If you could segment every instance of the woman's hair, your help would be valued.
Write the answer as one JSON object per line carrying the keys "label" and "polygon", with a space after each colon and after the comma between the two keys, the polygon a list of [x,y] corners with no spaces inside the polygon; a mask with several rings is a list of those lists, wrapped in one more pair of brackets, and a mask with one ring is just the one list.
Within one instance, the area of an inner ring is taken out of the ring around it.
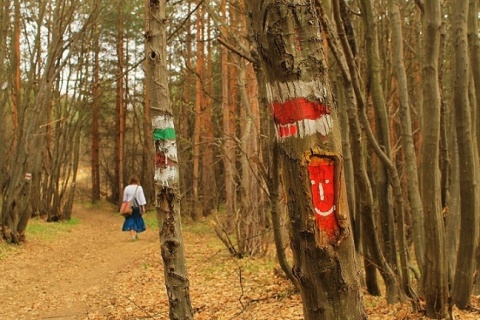
{"label": "woman's hair", "polygon": [[140,180],[138,176],[134,174],[130,176],[129,180],[129,184],[139,184],[140,182]]}

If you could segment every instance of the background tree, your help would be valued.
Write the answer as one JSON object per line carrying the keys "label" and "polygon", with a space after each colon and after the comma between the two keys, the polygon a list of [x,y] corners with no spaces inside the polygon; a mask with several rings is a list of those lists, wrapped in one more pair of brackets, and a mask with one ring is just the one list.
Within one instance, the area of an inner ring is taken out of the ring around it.
{"label": "background tree", "polygon": [[424,79],[423,86],[423,114],[429,114],[429,121],[425,121],[423,126],[424,140],[422,151],[423,188],[422,196],[424,200],[424,206],[425,220],[429,222],[425,224],[426,245],[426,263],[422,271],[423,278],[422,288],[426,297],[426,307],[427,315],[431,318],[443,318],[448,315],[447,310],[448,287],[445,242],[445,228],[442,214],[440,170],[440,146],[438,142],[440,138],[441,101],[438,80],[440,45],[440,30],[441,18],[440,1],[431,1],[425,6],[424,19],[424,42],[422,78]]}
{"label": "background tree", "polygon": [[453,301],[461,308],[467,307],[471,298],[473,285],[474,263],[474,255],[478,234],[479,197],[478,188],[478,152],[474,132],[475,114],[471,106],[475,106],[475,99],[470,99],[471,81],[470,64],[468,50],[467,25],[469,1],[465,0],[452,7],[455,48],[454,93],[455,116],[458,144],[458,157],[461,162],[460,169],[461,228],[459,248],[457,255],[457,263],[452,292]]}

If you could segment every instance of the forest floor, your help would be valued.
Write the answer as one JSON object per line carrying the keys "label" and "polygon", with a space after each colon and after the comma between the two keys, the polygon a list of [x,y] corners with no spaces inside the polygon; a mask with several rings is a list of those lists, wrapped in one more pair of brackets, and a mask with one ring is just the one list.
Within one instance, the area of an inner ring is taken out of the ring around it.
{"label": "forest floor", "polygon": [[[1,320],[43,319],[168,319],[168,305],[159,250],[158,229],[151,222],[147,231],[141,234],[137,241],[132,242],[128,234],[120,231],[123,218],[117,215],[112,207],[79,205],[75,207],[73,216],[79,222],[47,237],[27,233],[27,243],[17,246],[1,245],[0,250],[0,288],[0,316]],[[303,319],[300,297],[278,270],[273,253],[262,259],[249,258],[238,260],[231,257],[206,222],[186,224],[183,231],[190,284],[190,292],[195,319],[256,319]],[[383,297],[364,296],[364,302],[369,319],[422,319],[421,314],[413,314],[408,304],[387,305]],[[456,319],[480,319],[480,313],[466,313],[455,309]],[[31,223],[47,229],[50,224],[38,220]],[[147,221],[154,221],[154,213],[150,212],[145,216]]]}

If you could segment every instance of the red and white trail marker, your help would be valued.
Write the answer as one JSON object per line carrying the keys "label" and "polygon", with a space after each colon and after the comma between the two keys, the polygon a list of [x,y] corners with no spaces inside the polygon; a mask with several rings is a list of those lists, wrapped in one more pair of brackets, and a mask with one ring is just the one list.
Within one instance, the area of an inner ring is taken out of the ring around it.
{"label": "red and white trail marker", "polygon": [[335,168],[335,161],[332,159],[324,157],[313,157],[308,165],[308,169],[311,186],[312,199],[315,213],[315,218],[319,229],[327,233],[330,238],[334,238],[339,228],[336,218],[335,212],[336,210],[336,203]]}
{"label": "red and white trail marker", "polygon": [[319,133],[325,136],[329,134],[333,128],[333,124],[330,107],[321,102],[317,99],[312,100],[311,97],[325,97],[325,88],[315,81],[310,82],[298,81],[270,84],[267,87],[268,96],[275,124],[277,139],[280,141],[290,137],[302,138],[309,135]]}

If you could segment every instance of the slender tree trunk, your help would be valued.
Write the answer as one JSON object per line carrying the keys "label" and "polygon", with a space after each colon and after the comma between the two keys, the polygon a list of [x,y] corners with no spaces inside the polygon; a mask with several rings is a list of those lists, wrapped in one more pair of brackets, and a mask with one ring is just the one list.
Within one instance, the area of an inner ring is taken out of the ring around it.
{"label": "slender tree trunk", "polygon": [[327,76],[321,35],[313,1],[300,3],[269,0],[259,3],[255,1],[248,2],[254,34],[267,76],[267,88],[275,124],[280,153],[281,168],[285,183],[290,219],[291,240],[294,259],[294,274],[298,280],[304,308],[304,319],[365,319],[356,269],[353,239],[349,218],[341,151],[340,133],[337,116]]}
{"label": "slender tree trunk", "polygon": [[461,222],[461,228],[459,248],[457,255],[457,263],[452,291],[452,300],[459,308],[464,309],[470,304],[473,282],[474,268],[474,255],[478,241],[479,194],[478,189],[478,154],[473,133],[472,111],[468,96],[470,73],[467,32],[468,0],[459,0],[453,7],[453,25],[455,49],[455,68],[454,101],[460,165]]}
{"label": "slender tree trunk", "polygon": [[[205,91],[202,107],[201,116],[201,122],[200,139],[202,148],[201,157],[201,179],[202,201],[203,205],[202,209],[202,213],[204,217],[211,215],[216,206],[217,194],[216,178],[215,174],[214,157],[215,145],[213,144],[214,136],[212,118],[213,114],[212,107],[212,95],[213,91],[212,76],[212,46],[210,41],[207,42],[206,55],[204,64],[204,71],[199,75],[204,83],[203,87]],[[207,22],[206,39],[211,39],[211,24]],[[204,20],[209,21],[211,17],[203,17]]]}
{"label": "slender tree trunk", "polygon": [[448,314],[448,272],[445,248],[445,232],[441,200],[440,161],[440,135],[441,101],[438,81],[439,81],[438,67],[440,44],[440,30],[441,18],[440,1],[434,0],[426,2],[424,20],[424,44],[422,76],[423,92],[423,114],[428,115],[428,121],[424,121],[423,128],[422,166],[423,188],[422,193],[424,205],[425,218],[426,254],[425,258],[428,263],[424,264],[422,272],[422,290],[426,300],[426,315],[431,318],[445,318]]}
{"label": "slender tree trunk", "polygon": [[93,96],[92,113],[92,124],[91,128],[92,132],[91,149],[91,176],[92,202],[94,203],[100,199],[100,156],[99,152],[100,140],[99,126],[100,92],[100,69],[99,52],[100,48],[99,33],[99,27],[97,23],[94,29],[94,61],[93,88],[92,92]]}
{"label": "slender tree trunk", "polygon": [[[347,32],[343,32],[345,24],[341,9],[338,3],[334,3],[333,9],[336,25],[340,32],[334,34],[329,26],[328,19],[322,11],[322,22],[328,33],[328,38],[331,43],[330,47],[333,51],[341,70],[346,90],[347,109],[352,132],[352,153],[355,164],[355,181],[358,183],[356,187],[359,195],[359,209],[363,232],[362,236],[364,248],[368,290],[372,294],[378,294],[379,290],[375,283],[374,269],[373,264],[377,266],[386,284],[387,300],[390,303],[398,302],[401,297],[401,291],[395,274],[385,257],[381,248],[377,233],[376,220],[378,209],[373,200],[373,192],[366,166],[366,152],[361,125],[362,123],[368,139],[377,154],[387,165],[392,166],[374,139],[366,117],[365,108],[365,100],[362,94],[360,79],[355,62],[354,54],[355,44],[346,36]],[[343,52],[339,47],[336,34],[339,34]],[[316,1],[321,10],[320,1]]]}
{"label": "slender tree trunk", "polygon": [[146,98],[151,107],[153,128],[154,129],[155,159],[156,166],[155,173],[156,202],[157,218],[161,227],[160,236],[161,253],[164,266],[165,281],[169,303],[169,313],[170,319],[193,319],[193,311],[191,305],[182,231],[181,227],[179,179],[176,136],[174,126],[167,77],[166,25],[166,0],[150,0],[147,5],[146,55],[147,63],[146,69],[149,94]]}
{"label": "slender tree trunk", "polygon": [[113,188],[113,200],[118,203],[122,202],[123,189],[125,181],[124,180],[124,156],[126,120],[124,93],[124,74],[123,76],[124,68],[124,31],[123,8],[124,10],[123,0],[119,0],[118,11],[119,15],[117,25],[117,43],[116,47],[117,53],[116,89],[116,129],[115,162],[115,181],[116,183]]}
{"label": "slender tree trunk", "polygon": [[[225,194],[226,216],[225,229],[230,233],[233,229],[233,223],[236,210],[236,198],[235,175],[235,114],[229,107],[229,83],[231,79],[229,78],[228,53],[228,49],[224,46],[222,46],[221,53],[222,89],[223,136],[223,159],[225,182]],[[221,10],[225,25],[227,23],[226,6],[226,0],[222,0]],[[222,33],[226,35],[226,27],[222,25]]]}
{"label": "slender tree trunk", "polygon": [[[365,35],[367,68],[370,92],[377,122],[377,136],[378,142],[382,147],[389,161],[392,161],[390,138],[390,129],[385,99],[383,91],[381,75],[381,64],[379,55],[378,32],[374,11],[371,0],[360,0],[360,4],[364,26],[367,31]],[[376,192],[379,203],[380,212],[381,228],[383,235],[385,255],[389,263],[393,266],[394,270],[399,270],[398,255],[396,248],[396,243],[397,235],[395,231],[395,220],[394,213],[392,209],[393,205],[391,200],[392,196],[392,191],[388,179],[388,169],[383,161],[379,161],[376,167]]]}
{"label": "slender tree trunk", "polygon": [[195,124],[193,136],[193,180],[192,189],[193,193],[191,217],[196,220],[202,210],[200,199],[199,186],[200,182],[201,168],[200,162],[201,156],[201,142],[203,115],[203,111],[205,102],[203,78],[205,71],[204,63],[205,63],[203,27],[203,17],[204,11],[202,6],[197,11],[196,34],[196,65],[195,70],[196,74],[195,87]]}
{"label": "slender tree trunk", "polygon": [[[18,132],[19,124],[19,116],[18,112],[21,107],[21,96],[22,92],[21,83],[21,73],[20,66],[21,62],[20,49],[20,36],[21,24],[20,1],[16,0],[14,2],[14,19],[13,38],[12,63],[13,77],[11,94],[12,106],[12,129],[14,132]],[[18,135],[14,134],[11,146],[12,150],[16,148]]]}
{"label": "slender tree trunk", "polygon": [[[393,62],[398,85],[400,108],[400,112],[402,127],[401,139],[405,158],[405,170],[408,178],[407,187],[412,213],[413,231],[413,239],[417,262],[421,269],[424,265],[425,244],[424,235],[424,216],[420,194],[416,153],[413,139],[412,128],[412,123],[410,111],[411,106],[407,81],[407,76],[403,56],[404,55],[403,42],[402,25],[400,13],[398,6],[398,0],[389,0],[389,13],[392,31]],[[403,274],[407,271],[403,269]],[[402,228],[407,227],[403,224]]]}
{"label": "slender tree trunk", "polygon": [[[470,52],[474,90],[473,98],[470,100],[473,108],[472,112],[474,121],[473,124],[474,132],[473,136],[476,142],[477,152],[477,156],[480,151],[480,139],[478,135],[480,134],[480,93],[480,68],[480,44],[479,44],[477,31],[479,27],[478,18],[476,14],[478,12],[479,6],[478,1],[470,0],[469,3],[468,26],[468,40]],[[477,243],[476,260],[476,274],[474,294],[478,294],[480,291],[480,277],[478,273],[480,269],[480,236],[478,245]]]}

